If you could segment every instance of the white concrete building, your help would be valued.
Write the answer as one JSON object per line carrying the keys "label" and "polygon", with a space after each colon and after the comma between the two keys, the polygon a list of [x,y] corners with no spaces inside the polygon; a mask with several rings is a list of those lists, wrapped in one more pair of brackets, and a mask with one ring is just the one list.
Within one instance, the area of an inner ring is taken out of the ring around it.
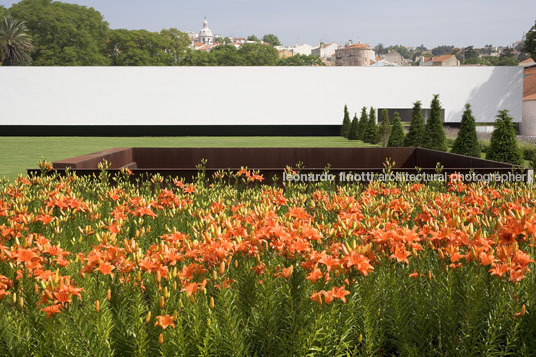
{"label": "white concrete building", "polygon": [[51,125],[67,126],[78,125],[117,126],[146,125],[156,126],[164,125],[340,125],[342,109],[346,103],[351,112],[359,112],[362,106],[391,109],[411,109],[414,101],[421,100],[424,108],[428,108],[434,94],[439,94],[446,122],[460,122],[466,103],[470,103],[477,122],[493,123],[498,110],[506,109],[518,124],[522,119],[523,85],[523,67],[280,67],[13,67],[0,67],[0,92],[2,96],[2,112],[0,126]]}

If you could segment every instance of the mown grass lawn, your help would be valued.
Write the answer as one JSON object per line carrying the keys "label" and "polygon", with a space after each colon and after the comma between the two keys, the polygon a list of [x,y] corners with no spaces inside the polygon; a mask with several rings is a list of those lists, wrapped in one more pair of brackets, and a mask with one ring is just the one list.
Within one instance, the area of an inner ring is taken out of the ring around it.
{"label": "mown grass lawn", "polygon": [[5,176],[12,178],[25,173],[27,168],[36,168],[39,160],[43,158],[53,161],[98,151],[113,147],[359,147],[374,146],[360,141],[350,141],[341,137],[333,137],[0,137],[0,178]]}

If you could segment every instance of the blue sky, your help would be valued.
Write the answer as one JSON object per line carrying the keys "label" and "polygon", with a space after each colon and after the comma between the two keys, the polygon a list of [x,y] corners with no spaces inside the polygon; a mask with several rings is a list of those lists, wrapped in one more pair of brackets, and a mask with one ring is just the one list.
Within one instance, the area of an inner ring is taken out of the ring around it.
{"label": "blue sky", "polygon": [[[207,16],[210,28],[216,33],[224,35],[245,36],[255,34],[259,37],[267,33],[274,33],[287,45],[305,42],[312,44],[331,41],[344,42],[348,40],[366,42],[374,45],[381,42],[385,45],[396,44],[415,46],[422,44],[430,48],[442,44],[461,46],[475,45],[479,47],[489,43],[496,45],[508,45],[519,39],[536,21],[536,0],[452,0],[448,1],[430,0],[278,0],[126,0],[73,0],[68,2],[92,7],[101,12],[112,28],[145,29],[157,32],[163,28],[175,27],[181,30],[198,32],[202,25],[203,17]],[[7,7],[18,1],[0,0],[0,4]]]}

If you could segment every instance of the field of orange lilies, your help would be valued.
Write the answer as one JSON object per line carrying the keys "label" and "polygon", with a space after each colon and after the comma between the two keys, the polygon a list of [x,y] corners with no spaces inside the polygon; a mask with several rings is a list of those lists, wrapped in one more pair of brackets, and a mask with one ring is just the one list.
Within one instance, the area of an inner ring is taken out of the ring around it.
{"label": "field of orange lilies", "polygon": [[262,185],[262,177],[245,169],[233,174],[223,173],[208,181],[201,170],[193,184],[156,176],[132,183],[127,170],[113,177],[104,169],[97,178],[45,175],[0,182],[0,355],[23,356],[47,356],[256,355],[260,356],[445,355],[534,355],[536,346],[536,282],[534,274],[534,253],[536,188],[526,184],[400,183],[372,183],[368,185],[286,184],[281,187]]}

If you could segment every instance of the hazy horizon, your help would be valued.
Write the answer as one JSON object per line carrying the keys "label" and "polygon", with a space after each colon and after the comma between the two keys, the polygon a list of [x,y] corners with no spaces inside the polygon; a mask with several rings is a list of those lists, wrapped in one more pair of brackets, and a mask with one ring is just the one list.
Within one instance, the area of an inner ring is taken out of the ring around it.
{"label": "hazy horizon", "polygon": [[[363,2],[350,3],[346,0],[335,0],[330,2],[297,0],[291,1],[273,0],[267,3],[256,0],[207,0],[203,2],[179,2],[171,0],[155,0],[151,1],[133,0],[76,0],[67,2],[92,7],[99,11],[112,28],[143,29],[155,32],[165,28],[175,27],[182,31],[199,32],[205,15],[214,34],[245,37],[252,34],[260,37],[268,33],[275,33],[285,46],[300,43],[317,44],[322,41],[343,43],[349,40],[372,44],[418,46],[423,44],[428,48],[445,45],[482,47],[487,44],[498,46],[508,46],[522,38],[523,33],[529,30],[536,20],[536,0],[453,0],[449,3],[439,3],[422,0],[408,0],[404,2],[393,0],[385,0],[381,3]],[[18,1],[0,0],[0,4],[9,7]]]}

